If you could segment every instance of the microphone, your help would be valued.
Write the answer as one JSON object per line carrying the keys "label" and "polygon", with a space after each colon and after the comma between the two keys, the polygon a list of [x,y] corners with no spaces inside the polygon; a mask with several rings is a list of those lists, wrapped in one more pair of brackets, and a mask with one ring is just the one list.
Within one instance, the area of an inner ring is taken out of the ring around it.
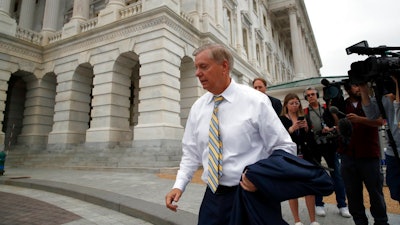
{"label": "microphone", "polygon": [[336,106],[330,106],[329,109],[330,112],[334,114],[339,114],[345,116],[346,116],[346,114],[340,111],[339,110]]}

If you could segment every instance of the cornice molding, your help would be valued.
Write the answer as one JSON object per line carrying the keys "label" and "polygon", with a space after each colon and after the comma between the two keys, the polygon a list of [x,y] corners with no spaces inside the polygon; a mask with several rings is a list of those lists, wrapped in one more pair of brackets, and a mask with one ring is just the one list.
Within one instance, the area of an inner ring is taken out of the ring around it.
{"label": "cornice molding", "polygon": [[11,55],[11,56],[24,59],[29,60],[36,63],[41,63],[43,58],[43,54],[42,54],[41,50],[37,49],[36,50],[27,45],[21,44],[16,43],[18,42],[13,42],[9,41],[7,42],[4,39],[0,40],[0,53],[3,53],[7,55]]}
{"label": "cornice molding", "polygon": [[150,30],[154,31],[162,28],[155,29],[156,26],[164,25],[172,29],[174,34],[180,39],[186,39],[186,42],[191,43],[197,43],[198,39],[192,33],[188,32],[186,27],[178,23],[173,19],[165,15],[160,16],[134,25],[126,26],[130,22],[121,24],[120,23],[116,29],[110,29],[106,26],[97,28],[86,33],[90,34],[87,37],[77,38],[72,37],[50,45],[45,51],[45,55],[46,61],[53,60],[71,55],[72,55],[104,46],[111,45],[109,44],[132,38],[135,38],[142,35],[143,31]]}

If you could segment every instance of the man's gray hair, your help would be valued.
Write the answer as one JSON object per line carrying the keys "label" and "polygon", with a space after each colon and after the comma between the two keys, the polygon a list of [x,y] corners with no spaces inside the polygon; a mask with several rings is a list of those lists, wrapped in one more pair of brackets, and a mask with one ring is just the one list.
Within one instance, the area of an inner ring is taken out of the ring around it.
{"label": "man's gray hair", "polygon": [[211,53],[210,58],[215,60],[218,64],[221,64],[226,59],[229,65],[229,70],[232,71],[234,64],[233,56],[228,48],[221,44],[214,43],[210,43],[201,46],[198,48],[193,52],[193,56],[197,56],[200,53],[206,50],[210,50]]}

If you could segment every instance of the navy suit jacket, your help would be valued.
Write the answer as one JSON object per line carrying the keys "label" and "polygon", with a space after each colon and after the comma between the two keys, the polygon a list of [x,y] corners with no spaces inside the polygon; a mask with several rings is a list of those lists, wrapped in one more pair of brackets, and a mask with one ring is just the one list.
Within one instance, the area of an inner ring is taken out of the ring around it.
{"label": "navy suit jacket", "polygon": [[278,116],[281,114],[282,108],[282,104],[280,100],[276,98],[269,95],[267,95],[269,98],[275,111]]}
{"label": "navy suit jacket", "polygon": [[281,202],[291,199],[297,198],[308,195],[318,195],[325,196],[330,195],[333,191],[333,181],[324,169],[305,160],[281,150],[276,150],[269,158],[261,160],[256,163],[245,168],[247,178],[259,189],[255,192],[248,192],[239,186],[236,195],[231,216],[230,225],[287,225],[286,221],[283,220],[281,210]]}

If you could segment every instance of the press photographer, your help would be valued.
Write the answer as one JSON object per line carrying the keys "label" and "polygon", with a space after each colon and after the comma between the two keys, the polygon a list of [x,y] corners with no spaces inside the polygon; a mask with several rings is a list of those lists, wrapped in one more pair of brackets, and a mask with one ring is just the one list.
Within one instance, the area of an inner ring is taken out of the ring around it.
{"label": "press photographer", "polygon": [[[331,82],[325,78],[321,80],[321,84],[324,86],[323,89],[323,98],[328,108],[332,106],[337,107],[340,111],[344,109],[344,100],[342,88],[340,87],[346,83],[348,79],[344,79],[338,82],[332,81],[334,82]],[[338,115],[339,119],[340,118],[344,117],[342,115]]]}
{"label": "press photographer", "polygon": [[[351,81],[359,85],[361,96],[362,107],[366,116],[370,119],[378,119],[381,117],[387,120],[387,132],[389,140],[389,144],[385,153],[386,165],[387,165],[386,176],[386,182],[390,190],[391,198],[399,202],[400,206],[400,160],[399,156],[400,152],[400,119],[399,84],[400,63],[399,52],[392,52],[395,50],[400,50],[400,47],[390,47],[382,46],[374,48],[370,48],[365,40],[346,49],[347,54],[357,53],[363,55],[368,55],[368,58],[364,61],[355,62],[351,64],[351,69],[348,74]],[[375,96],[370,97],[369,92],[369,87],[373,88]]]}
{"label": "press photographer", "polygon": [[[340,165],[336,150],[337,150],[337,139],[335,121],[332,115],[329,111],[329,103],[327,103],[327,107],[323,107],[323,105],[318,102],[319,94],[318,90],[313,87],[309,87],[303,92],[304,97],[309,103],[308,107],[304,109],[308,121],[311,121],[311,127],[315,140],[311,147],[313,156],[317,164],[321,164],[322,156],[330,169],[330,174],[334,183],[334,189],[338,208],[341,216],[349,218],[351,217],[347,207],[345,189],[343,180],[340,174]],[[325,216],[326,214],[323,201],[322,196],[315,196],[316,214],[320,216]]]}
{"label": "press photographer", "polygon": [[349,97],[344,102],[344,108],[343,112],[336,110],[332,107],[330,111],[339,114],[344,114],[345,118],[341,119],[338,124],[340,133],[341,144],[338,150],[341,156],[341,174],[345,184],[350,213],[353,217],[355,224],[368,224],[368,219],[365,213],[365,209],[363,195],[363,185],[365,185],[370,197],[370,204],[374,206],[370,209],[376,224],[388,224],[388,218],[386,212],[386,206],[383,194],[383,177],[381,173],[380,160],[380,149],[378,132],[378,128],[382,125],[383,121],[381,118],[371,120],[366,117],[361,104],[361,94],[359,85],[349,82],[345,82],[344,87]]}

